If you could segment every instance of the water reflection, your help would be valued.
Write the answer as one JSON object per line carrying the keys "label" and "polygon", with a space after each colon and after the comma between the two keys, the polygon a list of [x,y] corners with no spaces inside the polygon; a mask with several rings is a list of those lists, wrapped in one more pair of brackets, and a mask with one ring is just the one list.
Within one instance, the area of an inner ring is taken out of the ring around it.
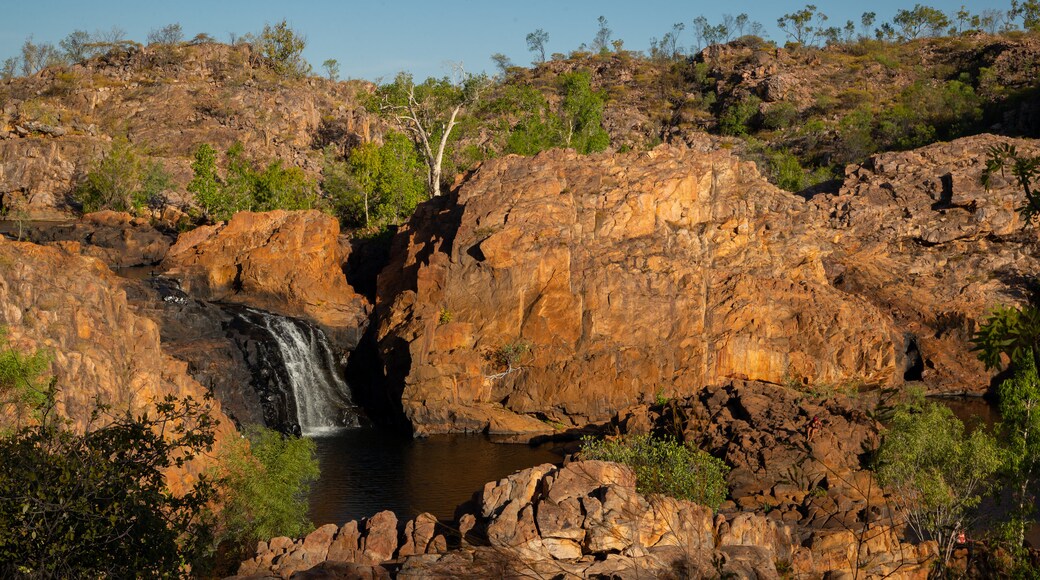
{"label": "water reflection", "polygon": [[316,525],[331,523],[341,524],[350,520],[368,516],[385,509],[393,510],[401,518],[410,518],[424,511],[450,521],[457,505],[467,500],[488,481],[497,480],[521,469],[548,462],[558,463],[562,456],[549,446],[534,447],[491,443],[485,436],[455,435],[413,439],[373,429],[348,430],[316,439],[321,475],[310,496],[310,517]]}
{"label": "water reflection", "polygon": [[980,426],[991,430],[993,425],[1001,420],[998,408],[988,400],[980,397],[944,397],[937,400],[952,410],[954,414],[965,426],[970,431]]}

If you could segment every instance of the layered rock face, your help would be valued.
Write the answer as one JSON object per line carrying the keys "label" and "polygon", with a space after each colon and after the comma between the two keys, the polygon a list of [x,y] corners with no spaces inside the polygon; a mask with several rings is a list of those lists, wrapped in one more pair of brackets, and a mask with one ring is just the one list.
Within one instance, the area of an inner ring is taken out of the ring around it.
{"label": "layered rock face", "polygon": [[559,150],[528,159],[509,157],[486,164],[441,206],[426,205],[397,240],[393,260],[380,279],[377,313],[385,364],[410,367],[403,385],[403,406],[420,432],[485,428],[487,414],[468,410],[492,402],[519,413],[538,413],[554,420],[581,423],[608,418],[617,409],[652,394],[686,394],[733,377],[781,383],[792,377],[834,382],[856,379],[890,384],[904,372],[902,336],[890,317],[872,304],[834,288],[827,279],[814,229],[815,216],[803,200],[766,183],[752,166],[723,151],[703,153],[664,146],[647,153],[585,157]]}
{"label": "layered rock face", "polygon": [[40,244],[58,241],[80,242],[81,254],[98,258],[111,268],[124,268],[157,264],[163,259],[173,242],[173,237],[160,232],[146,218],[136,218],[127,213],[108,211],[103,211],[84,215],[77,221],[49,224],[34,224],[25,231],[25,239]]}
{"label": "layered rock face", "polygon": [[[57,411],[70,419],[76,428],[83,428],[89,420],[97,398],[116,412],[128,410],[137,414],[169,395],[202,399],[208,391],[188,375],[185,364],[162,351],[158,326],[150,319],[137,315],[128,304],[121,280],[96,259],[79,255],[79,243],[64,243],[48,247],[0,240],[0,325],[7,328],[11,346],[22,351],[41,350],[49,354],[52,361],[51,369],[58,386]],[[233,433],[233,425],[222,415],[219,402],[213,402],[214,413],[222,419],[217,440]],[[199,464],[188,475],[205,467]]]}
{"label": "layered rock face", "polygon": [[418,433],[466,430],[536,431],[536,426],[491,419],[512,412],[569,424],[603,420],[625,405],[657,395],[683,395],[736,378],[798,387],[884,385],[923,379],[933,391],[982,392],[990,376],[973,358],[968,340],[976,322],[990,306],[1022,300],[1020,280],[1036,269],[1036,232],[1023,232],[1014,210],[1021,194],[1007,181],[985,193],[978,182],[988,147],[999,139],[982,135],[913,152],[880,155],[854,169],[838,195],[819,195],[808,201],[767,184],[753,166],[721,150],[693,151],[664,145],[650,152],[582,157],[560,150],[529,158],[508,157],[484,164],[450,196],[424,205],[395,241],[390,265],[378,279],[377,334],[389,377]]}
{"label": "layered rock face", "polygon": [[[826,573],[860,573],[898,578],[924,578],[935,549],[932,543],[915,546],[900,543],[891,528],[873,524],[859,543],[849,530],[820,531],[803,537],[795,527],[760,515],[744,513],[713,517],[711,510],[688,501],[661,496],[646,497],[637,492],[635,476],[628,467],[601,461],[578,461],[562,467],[540,465],[488,484],[476,496],[474,510],[463,514],[455,525],[443,529],[430,514],[423,514],[401,527],[391,512],[382,512],[363,522],[323,526],[302,540],[279,538],[259,544],[256,556],[240,565],[240,577],[322,578],[333,577],[381,578],[393,571],[398,578],[608,577],[615,578],[668,577],[708,578],[724,573],[743,578],[778,578],[778,565],[799,576],[819,577]],[[450,539],[442,535],[446,529],[457,530]]]}
{"label": "layered rock face", "polygon": [[367,325],[368,301],[353,290],[346,280],[341,267],[347,259],[339,242],[339,224],[334,218],[316,211],[297,212],[276,211],[264,213],[239,212],[227,223],[201,227],[181,235],[162,263],[165,275],[179,280],[183,290],[200,300],[237,303],[285,315],[309,319],[322,327],[336,344],[345,350],[354,349]]}
{"label": "layered rock face", "polygon": [[812,205],[820,210],[828,239],[821,239],[827,276],[836,288],[851,296],[867,300],[892,316],[898,327],[912,340],[921,360],[909,366],[906,379],[923,380],[935,391],[981,393],[989,386],[990,376],[970,350],[969,338],[990,309],[998,305],[1022,304],[1028,297],[1028,287],[1040,267],[1037,229],[1025,227],[1016,211],[1025,197],[1010,175],[994,174],[989,191],[980,184],[989,148],[999,143],[1013,143],[1024,155],[1037,154],[1036,142],[981,135],[910,151],[878,154],[861,166],[849,166],[846,179],[838,194],[813,197]]}

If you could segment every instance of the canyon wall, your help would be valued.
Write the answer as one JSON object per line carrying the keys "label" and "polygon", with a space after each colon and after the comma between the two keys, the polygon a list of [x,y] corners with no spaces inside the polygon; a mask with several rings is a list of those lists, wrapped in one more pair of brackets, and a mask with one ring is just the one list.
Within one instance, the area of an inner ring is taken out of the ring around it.
{"label": "canyon wall", "polygon": [[839,192],[806,199],[771,186],[752,165],[722,149],[663,146],[647,152],[585,156],[554,150],[532,158],[508,157],[484,163],[449,195],[424,204],[394,241],[390,264],[379,277],[376,310],[377,337],[390,383],[418,434],[462,430],[537,430],[537,425],[515,418],[520,414],[566,425],[600,421],[631,402],[687,394],[733,379],[762,381],[804,389],[899,385],[909,380],[923,381],[935,392],[983,392],[991,379],[970,351],[969,335],[990,306],[1023,301],[1021,278],[1036,270],[1036,233],[1025,229],[1014,210],[1021,195],[1006,179],[987,192],[978,184],[988,146],[1001,140],[983,135],[905,153],[882,154],[852,169]]}

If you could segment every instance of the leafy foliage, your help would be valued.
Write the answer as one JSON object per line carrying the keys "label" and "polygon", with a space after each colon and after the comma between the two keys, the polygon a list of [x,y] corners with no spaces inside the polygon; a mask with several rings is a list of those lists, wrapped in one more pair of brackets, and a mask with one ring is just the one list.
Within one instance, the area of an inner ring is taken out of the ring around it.
{"label": "leafy foliage", "polygon": [[635,471],[638,491],[644,494],[660,494],[693,501],[714,510],[724,501],[728,491],[725,478],[729,470],[723,461],[705,452],[669,439],[662,439],[647,435],[631,435],[612,440],[583,439],[582,454],[583,458],[611,461],[628,465]]}
{"label": "leafy foliage", "polygon": [[1040,424],[1040,378],[1037,374],[1037,359],[1040,354],[1040,310],[1033,305],[1020,308],[998,307],[980,327],[973,337],[974,349],[987,368],[1001,368],[1005,356],[1010,363],[1011,376],[996,387],[1002,419],[1000,430],[1005,447],[1006,473],[1017,508],[1010,523],[1006,528],[1015,549],[1022,545],[1026,527],[1035,517],[1035,502],[1040,475],[1040,439],[1037,435]]}
{"label": "leafy foliage", "polygon": [[484,112],[489,115],[500,119],[500,130],[505,136],[502,151],[508,154],[533,155],[553,147],[571,147],[583,154],[602,151],[609,146],[609,136],[602,126],[605,93],[591,89],[591,73],[583,70],[561,75],[557,83],[560,98],[558,108],[553,110],[541,92],[530,86],[507,86],[499,97],[488,104]]}
{"label": "leafy foliage", "polygon": [[[1031,222],[1040,216],[1040,193],[1034,189],[1034,183],[1040,176],[1040,156],[1027,157],[1019,154],[1016,147],[1010,144],[1005,143],[990,147],[988,153],[986,167],[982,175],[982,184],[988,188],[991,183],[993,174],[999,172],[1003,173],[1009,165],[1011,173],[1025,194],[1025,203],[1017,209],[1025,221]],[[1037,320],[1032,320],[1028,321],[1035,324]]]}
{"label": "leafy foliage", "polygon": [[591,87],[591,73],[587,71],[577,71],[560,76],[562,100],[559,116],[564,130],[564,143],[581,153],[586,154],[605,150],[609,145],[609,136],[602,126],[603,111],[605,102],[605,94],[601,91],[594,91]]}
{"label": "leafy foliage", "polygon": [[302,77],[308,75],[311,71],[311,67],[303,57],[303,51],[306,46],[306,39],[290,27],[285,19],[274,25],[266,24],[261,32],[254,41],[255,48],[275,73],[290,77]]}
{"label": "leafy foliage", "polygon": [[188,398],[179,401],[171,397],[156,405],[155,413],[132,416],[129,412],[115,417],[101,427],[94,426],[107,408],[99,406],[92,416],[91,424],[82,435],[66,430],[53,417],[0,440],[0,550],[0,575],[42,577],[108,577],[179,576],[185,572],[184,565],[203,555],[209,542],[204,508],[214,493],[210,479],[201,476],[185,494],[175,495],[166,488],[165,471],[183,465],[213,445],[213,425],[208,406]]}
{"label": "leafy foliage", "polygon": [[226,220],[239,211],[269,211],[278,209],[293,210],[312,209],[319,205],[317,186],[298,166],[285,167],[280,160],[272,162],[260,170],[244,154],[244,147],[238,142],[225,153],[228,169],[223,180],[217,173],[216,152],[209,144],[202,144],[195,151],[192,166],[194,174],[186,189],[195,195],[196,202],[211,219]]}
{"label": "leafy foliage", "polygon": [[732,104],[724,110],[719,119],[719,132],[725,135],[739,136],[746,135],[751,131],[752,124],[759,114],[761,100],[757,97],[751,95]]}
{"label": "leafy foliage", "polygon": [[1035,521],[1037,488],[1040,483],[1036,480],[1040,474],[1040,437],[1036,437],[1040,429],[1040,380],[1033,357],[1024,357],[1016,367],[1011,377],[1001,383],[997,389],[1002,420],[1000,430],[1005,447],[1005,470],[1011,485],[1012,496],[1017,508],[1007,529],[1015,547],[1022,546],[1025,532],[1029,524]]}
{"label": "leafy foliage", "polygon": [[949,559],[957,531],[968,528],[975,509],[992,484],[992,477],[1001,466],[1002,460],[996,441],[980,428],[966,437],[963,425],[948,407],[939,404],[919,402],[897,408],[878,454],[878,475],[881,483],[895,493],[894,499],[896,508],[906,519],[907,523],[922,540],[932,539],[938,542],[945,561]]}
{"label": "leafy foliage", "polygon": [[231,550],[252,547],[259,540],[280,536],[301,537],[314,527],[307,518],[307,493],[319,474],[314,442],[308,439],[284,435],[274,430],[255,425],[243,429],[244,438],[233,442],[223,450],[215,477],[220,484],[219,498],[222,504],[219,520],[220,535],[217,541],[230,545]]}
{"label": "leafy foliage", "polygon": [[1005,354],[1013,364],[1022,364],[1034,358],[1040,351],[1040,309],[1033,307],[1018,308],[1001,306],[996,308],[979,328],[971,340],[979,358],[988,368],[998,368],[1002,366],[1001,356]]}
{"label": "leafy foliage", "polygon": [[327,152],[322,186],[344,224],[356,227],[369,227],[378,223],[399,223],[413,212],[417,204],[426,198],[426,178],[424,166],[410,139],[401,133],[390,131],[384,135],[383,144],[364,143],[350,151],[346,162],[335,159],[331,152]]}
{"label": "leafy foliage", "polygon": [[125,139],[115,139],[111,150],[97,162],[84,181],[75,191],[74,197],[82,206],[85,213],[107,209],[118,211],[134,211],[146,207],[161,207],[166,201],[165,192],[173,188],[172,179],[159,162],[142,160],[138,154]]}
{"label": "leafy foliage", "polygon": [[39,351],[25,354],[7,345],[6,332],[5,327],[0,327],[0,411],[8,411],[20,418],[25,414],[34,412],[44,406],[48,401],[49,385],[43,376],[50,364],[50,358],[46,353]]}
{"label": "leafy foliage", "polygon": [[[504,117],[506,138],[503,152],[523,155],[532,155],[549,148],[563,146],[562,129],[558,115],[550,110],[547,100],[535,87],[511,85],[507,87],[503,95],[494,104],[494,114]],[[516,119],[510,128],[511,117]]]}

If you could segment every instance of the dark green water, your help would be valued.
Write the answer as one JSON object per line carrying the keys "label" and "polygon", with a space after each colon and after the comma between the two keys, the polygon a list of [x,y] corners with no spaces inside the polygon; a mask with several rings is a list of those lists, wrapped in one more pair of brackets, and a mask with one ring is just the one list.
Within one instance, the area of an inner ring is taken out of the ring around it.
{"label": "dark green water", "polygon": [[402,520],[428,511],[443,520],[451,520],[457,505],[466,501],[487,482],[500,479],[516,471],[546,462],[559,463],[563,457],[550,446],[535,447],[492,443],[487,437],[479,435],[451,435],[412,439],[373,429],[357,429],[316,438],[321,475],[310,496],[310,517],[317,526],[327,523],[342,524],[347,521],[370,516],[381,510],[390,509]]}

